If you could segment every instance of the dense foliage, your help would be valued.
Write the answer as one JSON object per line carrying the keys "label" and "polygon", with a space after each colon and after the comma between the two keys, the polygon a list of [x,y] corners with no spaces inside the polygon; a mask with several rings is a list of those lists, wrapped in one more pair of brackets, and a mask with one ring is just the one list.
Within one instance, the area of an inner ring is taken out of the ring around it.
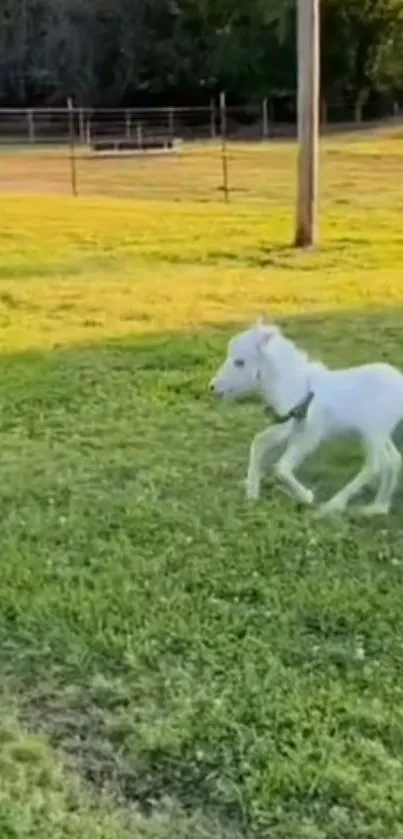
{"label": "dense foliage", "polygon": [[[293,96],[295,89],[295,0],[113,0],[0,0],[0,100],[1,104],[60,104],[72,95],[77,104],[129,104],[206,103],[218,90],[225,89],[233,102],[252,101],[262,96]],[[349,102],[359,109],[375,94],[397,99],[403,89],[403,0],[322,0],[323,62],[323,95],[325,100]]]}

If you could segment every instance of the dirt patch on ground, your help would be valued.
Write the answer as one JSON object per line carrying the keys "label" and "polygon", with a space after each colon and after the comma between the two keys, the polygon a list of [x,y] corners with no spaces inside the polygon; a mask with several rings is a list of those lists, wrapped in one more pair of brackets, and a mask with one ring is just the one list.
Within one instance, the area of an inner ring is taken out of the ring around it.
{"label": "dirt patch on ground", "polygon": [[50,182],[50,180],[37,178],[34,179],[30,178],[28,182],[24,179],[20,178],[0,178],[0,191],[14,193],[18,195],[58,195],[68,192],[68,186]]}
{"label": "dirt patch on ground", "polygon": [[177,827],[178,812],[185,832],[180,832],[180,837],[187,837],[187,824],[191,838],[206,836],[218,839],[251,839],[252,835],[245,810],[241,802],[220,801],[214,781],[222,767],[213,767],[195,756],[178,756],[163,750],[143,750],[140,743],[137,752],[125,744],[125,730],[126,704],[122,696],[113,709],[110,700],[104,705],[79,690],[70,689],[63,693],[39,691],[26,702],[23,709],[23,722],[31,731],[44,736],[58,752],[68,769],[77,773],[98,793],[112,798],[119,807],[134,808],[142,818],[154,823],[172,813]]}

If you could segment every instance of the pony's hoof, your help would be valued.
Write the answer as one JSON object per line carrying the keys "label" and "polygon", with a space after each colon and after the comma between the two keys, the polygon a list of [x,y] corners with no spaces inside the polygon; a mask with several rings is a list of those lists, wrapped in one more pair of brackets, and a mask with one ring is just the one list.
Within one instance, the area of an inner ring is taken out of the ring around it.
{"label": "pony's hoof", "polygon": [[315,514],[317,518],[334,517],[339,517],[344,513],[345,509],[345,505],[338,502],[333,502],[331,501],[321,505]]}
{"label": "pony's hoof", "polygon": [[299,497],[300,502],[305,505],[308,506],[313,506],[315,499],[314,492],[311,490],[307,489],[304,493],[304,494]]}
{"label": "pony's hoof", "polygon": [[245,483],[245,495],[247,500],[251,502],[258,501],[260,498],[260,487],[258,483],[247,481]]}
{"label": "pony's hoof", "polygon": [[384,516],[388,515],[389,511],[389,506],[385,504],[374,503],[358,508],[358,514],[365,517],[369,517]]}

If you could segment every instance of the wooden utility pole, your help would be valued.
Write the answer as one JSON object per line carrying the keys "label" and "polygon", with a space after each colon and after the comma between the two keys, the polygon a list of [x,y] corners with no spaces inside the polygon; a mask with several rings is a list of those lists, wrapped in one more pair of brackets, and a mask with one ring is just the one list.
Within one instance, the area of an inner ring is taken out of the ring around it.
{"label": "wooden utility pole", "polygon": [[223,190],[225,202],[228,203],[229,199],[229,179],[228,164],[227,141],[227,121],[226,100],[226,96],[225,92],[221,92],[219,101],[220,103],[220,121],[221,143],[222,174],[223,176]]}
{"label": "wooden utility pole", "polygon": [[72,193],[76,198],[77,194],[77,176],[76,169],[75,146],[75,136],[74,113],[73,101],[70,97],[67,101],[69,131],[70,169]]}
{"label": "wooden utility pole", "polygon": [[319,0],[298,0],[298,141],[299,145],[298,166],[297,217],[295,243],[296,247],[308,247],[316,243],[318,172],[320,69],[320,43]]}

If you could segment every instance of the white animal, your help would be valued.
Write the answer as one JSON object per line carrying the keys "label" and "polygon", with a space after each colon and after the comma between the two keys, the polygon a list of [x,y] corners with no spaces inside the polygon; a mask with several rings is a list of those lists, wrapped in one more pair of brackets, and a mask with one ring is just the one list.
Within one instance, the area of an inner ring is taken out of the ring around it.
{"label": "white animal", "polygon": [[283,335],[280,328],[259,321],[252,328],[235,336],[229,343],[226,360],[210,383],[211,390],[221,397],[238,398],[252,393],[259,394],[278,417],[279,422],[256,436],[251,446],[246,485],[247,499],[259,499],[264,460],[269,452],[279,445],[286,449],[275,466],[275,473],[301,502],[312,505],[315,495],[295,477],[294,470],[327,439],[353,432],[361,438],[365,453],[365,461],[360,473],[320,508],[321,514],[341,514],[352,499],[365,487],[376,483],[377,491],[373,503],[361,509],[367,515],[387,514],[399,480],[402,458],[392,440],[392,435],[403,418],[403,373],[386,363],[375,363],[344,369],[333,370],[314,360]]}

